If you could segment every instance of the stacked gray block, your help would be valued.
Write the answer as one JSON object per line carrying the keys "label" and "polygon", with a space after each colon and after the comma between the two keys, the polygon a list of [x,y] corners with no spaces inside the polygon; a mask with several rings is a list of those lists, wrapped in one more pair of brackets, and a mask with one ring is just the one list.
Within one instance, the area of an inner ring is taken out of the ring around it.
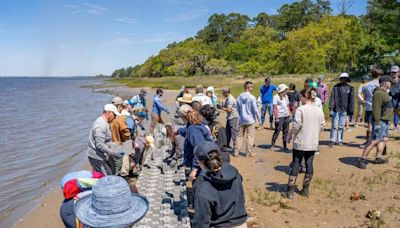
{"label": "stacked gray block", "polygon": [[136,183],[140,193],[147,197],[150,205],[149,210],[145,217],[132,227],[149,228],[173,228],[178,227],[187,228],[191,227],[189,218],[188,207],[185,171],[183,167],[179,169],[175,166],[175,168],[170,168],[163,160],[169,155],[166,150],[170,149],[170,145],[161,132],[162,125],[159,125],[154,134],[157,147],[149,150],[144,161],[144,166]]}

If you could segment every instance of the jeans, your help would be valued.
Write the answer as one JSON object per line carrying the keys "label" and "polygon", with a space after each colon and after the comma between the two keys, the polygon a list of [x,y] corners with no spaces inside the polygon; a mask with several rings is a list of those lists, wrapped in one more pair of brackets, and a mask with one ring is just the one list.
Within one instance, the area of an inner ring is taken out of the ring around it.
{"label": "jeans", "polygon": [[343,142],[343,130],[346,123],[347,112],[334,112],[334,114],[332,118],[332,126],[330,132],[330,142],[332,143],[336,142],[341,143]]}
{"label": "jeans", "polygon": [[237,118],[228,119],[226,123],[226,129],[227,145],[229,148],[230,142],[232,139],[233,145],[236,145],[236,140],[238,132],[238,124],[239,118],[235,117]]}
{"label": "jeans", "polygon": [[265,120],[265,116],[268,109],[269,116],[269,119],[270,123],[273,123],[273,104],[271,103],[265,103],[267,104],[262,104],[261,115],[261,124],[264,124]]}
{"label": "jeans", "polygon": [[290,174],[288,175],[293,176],[297,176],[299,172],[299,168],[301,161],[302,163],[303,157],[305,160],[306,170],[306,174],[312,176],[313,174],[313,162],[315,151],[302,151],[294,149],[293,148],[292,158],[293,160],[291,164]]}
{"label": "jeans", "polygon": [[289,116],[285,117],[281,117],[277,119],[279,119],[279,122],[275,122],[275,129],[274,133],[272,137],[272,145],[275,145],[276,140],[278,137],[281,130],[283,132],[282,139],[283,143],[283,147],[286,148],[287,142],[286,144],[287,135],[289,130],[290,118]]}

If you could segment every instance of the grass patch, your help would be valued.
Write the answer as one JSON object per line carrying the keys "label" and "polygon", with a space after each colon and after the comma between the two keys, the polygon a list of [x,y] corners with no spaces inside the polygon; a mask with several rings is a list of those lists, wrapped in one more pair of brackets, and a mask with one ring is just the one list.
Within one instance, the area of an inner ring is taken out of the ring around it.
{"label": "grass patch", "polygon": [[269,206],[277,205],[279,202],[279,193],[275,192],[271,192],[267,191],[264,189],[257,188],[252,192],[250,194],[250,200],[262,206]]}
{"label": "grass patch", "polygon": [[327,193],[326,197],[330,198],[331,199],[337,199],[340,197],[340,193],[338,192],[336,182],[330,180],[326,180],[319,178],[315,178],[313,182],[313,184],[314,188]]}

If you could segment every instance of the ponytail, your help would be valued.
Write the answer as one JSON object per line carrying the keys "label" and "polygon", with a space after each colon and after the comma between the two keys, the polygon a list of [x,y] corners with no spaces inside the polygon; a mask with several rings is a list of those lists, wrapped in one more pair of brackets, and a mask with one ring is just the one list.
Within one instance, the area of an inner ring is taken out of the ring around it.
{"label": "ponytail", "polygon": [[307,99],[313,102],[315,102],[315,100],[317,96],[317,92],[315,88],[307,88],[309,89],[304,89],[300,91],[300,94]]}
{"label": "ponytail", "polygon": [[206,168],[214,172],[219,170],[221,168],[222,164],[222,158],[219,152],[217,151],[211,151],[208,155],[206,161],[204,161],[204,166],[205,164]]}
{"label": "ponytail", "polygon": [[199,125],[201,124],[203,119],[202,118],[202,117],[198,112],[193,110],[189,110],[187,113],[187,118],[189,123],[193,125]]}

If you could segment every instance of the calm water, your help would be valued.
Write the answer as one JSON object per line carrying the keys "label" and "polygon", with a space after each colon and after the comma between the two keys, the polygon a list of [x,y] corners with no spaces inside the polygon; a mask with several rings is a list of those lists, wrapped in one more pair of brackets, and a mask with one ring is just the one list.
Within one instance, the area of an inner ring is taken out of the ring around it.
{"label": "calm water", "polygon": [[101,113],[103,105],[111,100],[111,96],[92,92],[91,88],[81,88],[81,86],[100,83],[97,79],[46,79],[0,78],[0,203],[0,227],[8,227],[13,224],[18,217],[22,215],[35,200],[49,190],[48,184],[52,184],[70,170],[81,168],[86,160],[86,153],[88,134],[91,124]]}

